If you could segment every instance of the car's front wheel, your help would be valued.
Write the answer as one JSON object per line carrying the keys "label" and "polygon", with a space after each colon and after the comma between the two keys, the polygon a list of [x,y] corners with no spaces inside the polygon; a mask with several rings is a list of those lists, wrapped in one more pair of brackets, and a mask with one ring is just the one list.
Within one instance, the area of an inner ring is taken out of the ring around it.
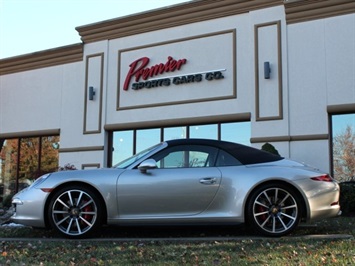
{"label": "car's front wheel", "polygon": [[101,215],[99,199],[94,191],[90,188],[75,186],[71,186],[65,187],[56,192],[51,199],[49,206],[48,218],[53,228],[60,233],[70,238],[80,238],[85,237],[94,232],[101,224],[102,215]]}
{"label": "car's front wheel", "polygon": [[297,226],[300,220],[301,214],[301,203],[294,190],[283,184],[268,184],[259,188],[252,193],[247,205],[247,220],[253,228],[263,235],[278,237],[291,233]]}

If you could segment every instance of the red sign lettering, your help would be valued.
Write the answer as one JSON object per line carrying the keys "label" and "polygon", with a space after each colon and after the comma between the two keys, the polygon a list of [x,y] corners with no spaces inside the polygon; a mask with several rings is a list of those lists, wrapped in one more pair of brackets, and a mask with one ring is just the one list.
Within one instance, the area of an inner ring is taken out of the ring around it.
{"label": "red sign lettering", "polygon": [[130,68],[128,72],[123,86],[123,90],[128,90],[131,79],[135,76],[135,82],[139,82],[140,79],[146,80],[150,77],[153,77],[162,74],[166,72],[173,72],[176,70],[180,70],[183,64],[186,64],[187,60],[185,59],[174,60],[173,57],[169,56],[165,64],[161,63],[150,67],[146,67],[150,60],[148,57],[143,57],[136,60],[129,65]]}

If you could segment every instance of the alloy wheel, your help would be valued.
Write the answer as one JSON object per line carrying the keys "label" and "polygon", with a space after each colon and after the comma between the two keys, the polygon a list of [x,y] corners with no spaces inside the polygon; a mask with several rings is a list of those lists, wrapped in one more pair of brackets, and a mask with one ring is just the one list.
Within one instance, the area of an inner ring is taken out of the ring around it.
{"label": "alloy wheel", "polygon": [[259,229],[269,235],[282,235],[287,233],[293,229],[297,224],[299,220],[299,209],[297,201],[290,191],[285,189],[277,187],[273,187],[271,188],[267,188],[261,191],[255,198],[253,202],[252,211],[253,219]]}
{"label": "alloy wheel", "polygon": [[52,205],[51,211],[52,219],[52,224],[62,233],[68,236],[79,236],[84,234],[91,230],[95,226],[98,216],[98,212],[97,205],[94,198],[86,192],[81,190],[74,189],[72,190],[68,190],[56,197]]}

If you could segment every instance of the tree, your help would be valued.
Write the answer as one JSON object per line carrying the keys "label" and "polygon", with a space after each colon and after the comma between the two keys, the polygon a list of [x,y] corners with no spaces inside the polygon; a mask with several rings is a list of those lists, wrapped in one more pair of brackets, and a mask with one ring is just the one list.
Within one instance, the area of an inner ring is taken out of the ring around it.
{"label": "tree", "polygon": [[334,137],[333,142],[333,153],[334,175],[335,179],[340,182],[349,181],[355,181],[355,133],[353,128],[349,124],[344,131]]}
{"label": "tree", "polygon": [[5,139],[0,139],[0,150],[1,152]]}

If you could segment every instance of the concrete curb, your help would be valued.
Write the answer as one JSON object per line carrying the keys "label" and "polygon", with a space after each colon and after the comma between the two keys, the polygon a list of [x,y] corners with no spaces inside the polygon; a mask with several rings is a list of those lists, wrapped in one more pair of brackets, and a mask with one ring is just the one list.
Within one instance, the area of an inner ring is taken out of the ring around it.
{"label": "concrete curb", "polygon": [[276,241],[293,240],[297,241],[314,239],[312,240],[325,240],[348,239],[354,239],[354,236],[345,234],[331,234],[329,235],[312,235],[296,236],[292,236],[277,238],[245,236],[237,237],[207,237],[175,238],[99,238],[77,239],[53,238],[0,238],[0,241],[8,241],[37,242],[39,241],[44,242],[68,242],[66,241],[75,242],[134,242],[201,242],[224,241],[241,241],[245,240],[262,241]]}

